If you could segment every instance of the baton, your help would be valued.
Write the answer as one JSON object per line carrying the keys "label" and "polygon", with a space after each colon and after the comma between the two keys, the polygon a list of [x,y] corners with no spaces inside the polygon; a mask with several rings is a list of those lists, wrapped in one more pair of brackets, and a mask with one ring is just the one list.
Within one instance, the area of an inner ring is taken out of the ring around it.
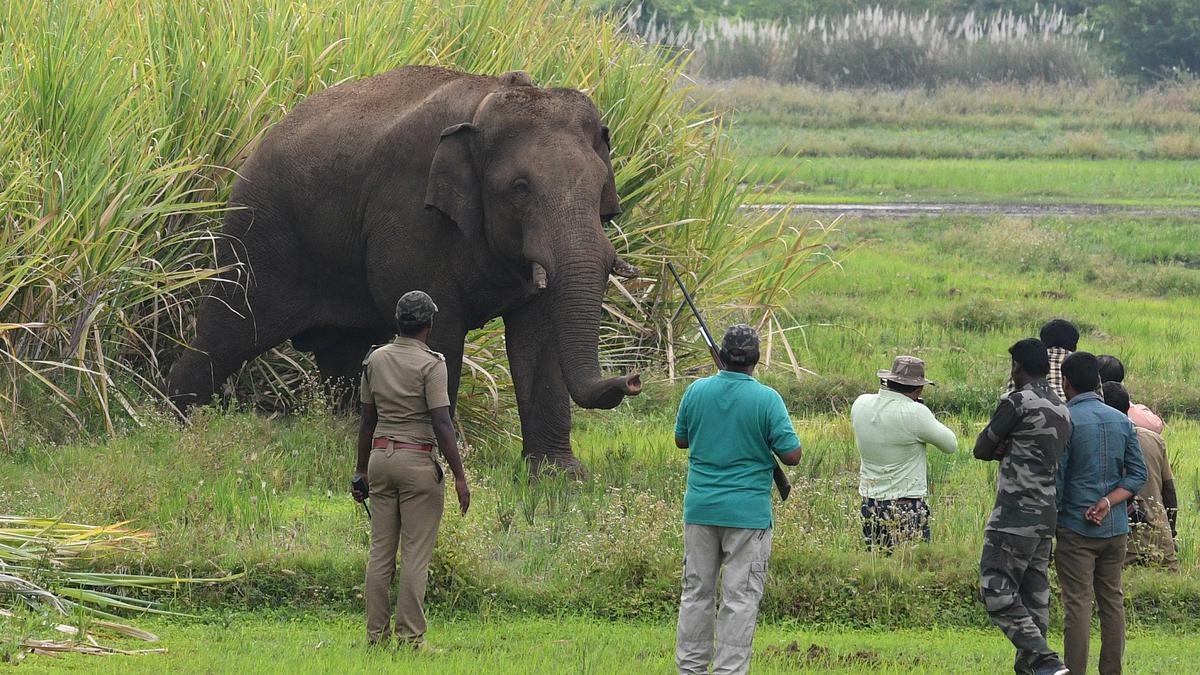
{"label": "baton", "polygon": [[[718,370],[726,370],[725,365],[720,357],[719,350],[709,329],[672,262],[666,260],[666,265],[671,273],[683,296],[686,304],[691,310],[700,328],[702,336],[708,347],[711,356]],[[792,489],[788,478],[776,456],[772,453],[774,466],[772,478],[779,493],[781,501],[786,501]]]}

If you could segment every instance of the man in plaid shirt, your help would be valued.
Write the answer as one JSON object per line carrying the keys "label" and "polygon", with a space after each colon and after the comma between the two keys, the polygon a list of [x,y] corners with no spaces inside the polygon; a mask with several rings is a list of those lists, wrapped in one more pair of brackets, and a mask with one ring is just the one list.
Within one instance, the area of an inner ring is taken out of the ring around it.
{"label": "man in plaid shirt", "polygon": [[[1064,360],[1077,349],[1079,336],[1078,329],[1070,322],[1063,319],[1053,319],[1041,327],[1039,338],[1048,350],[1050,370],[1046,378],[1052,391],[1062,400],[1066,400],[1063,389],[1061,367]],[[1011,377],[1006,388],[1006,393],[1012,393],[1015,389]]]}

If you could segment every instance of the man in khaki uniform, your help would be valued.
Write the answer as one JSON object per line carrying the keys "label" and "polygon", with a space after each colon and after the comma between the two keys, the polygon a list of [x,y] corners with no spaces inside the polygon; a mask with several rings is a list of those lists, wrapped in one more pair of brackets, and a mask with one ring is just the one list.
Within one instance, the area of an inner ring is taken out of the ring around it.
{"label": "man in khaki uniform", "polygon": [[[371,497],[372,538],[365,582],[368,643],[385,642],[391,617],[390,588],[396,569],[396,552],[400,550],[400,577],[395,608],[395,633],[400,643],[420,647],[427,626],[423,609],[428,573],[444,503],[444,471],[431,452],[436,444],[453,472],[461,513],[467,513],[470,495],[451,423],[446,367],[443,356],[425,345],[438,307],[423,291],[410,291],[401,297],[396,306],[397,339],[372,351],[364,362],[361,391],[363,407],[357,450],[357,465],[351,493],[358,502]],[[369,487],[369,495],[361,492],[361,476]]]}
{"label": "man in khaki uniform", "polygon": [[[1135,424],[1135,430],[1147,469],[1147,481],[1131,502],[1135,505],[1130,510],[1130,531],[1124,565],[1139,564],[1163,567],[1175,573],[1180,570],[1174,539],[1177,504],[1177,494],[1164,440],[1159,433]],[[1130,398],[1124,386],[1114,380],[1103,383],[1103,392],[1105,403],[1119,411],[1128,413],[1131,409]]]}

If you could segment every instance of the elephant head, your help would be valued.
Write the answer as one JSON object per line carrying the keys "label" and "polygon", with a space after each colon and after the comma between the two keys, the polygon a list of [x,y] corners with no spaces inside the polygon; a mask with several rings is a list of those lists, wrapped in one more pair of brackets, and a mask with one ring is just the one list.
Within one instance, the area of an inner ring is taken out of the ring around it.
{"label": "elephant head", "polygon": [[584,408],[614,408],[625,396],[638,394],[642,385],[638,376],[602,378],[597,357],[600,308],[611,270],[628,277],[637,270],[619,260],[602,224],[621,213],[610,158],[609,133],[590,98],[577,90],[535,88],[524,73],[511,73],[502,77],[503,86],[480,101],[471,121],[444,129],[430,171],[425,204],[452,219],[467,240],[485,246],[494,260],[520,274],[545,296],[558,348],[558,358],[571,398]]}

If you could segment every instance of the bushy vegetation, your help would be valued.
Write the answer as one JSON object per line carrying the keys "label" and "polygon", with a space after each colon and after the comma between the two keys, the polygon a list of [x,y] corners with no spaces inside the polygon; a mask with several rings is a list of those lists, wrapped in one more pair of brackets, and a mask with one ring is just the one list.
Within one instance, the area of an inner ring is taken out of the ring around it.
{"label": "bushy vegetation", "polygon": [[[0,436],[9,439],[24,418],[54,436],[58,417],[77,429],[112,431],[139,418],[141,404],[162,386],[165,370],[189,332],[194,300],[213,273],[213,233],[235,171],[267,128],[303,97],[346,80],[413,63],[440,64],[485,74],[524,68],[539,84],[577,87],[591,94],[613,132],[615,169],[626,212],[610,231],[620,254],[642,266],[648,276],[615,293],[605,334],[605,361],[618,366],[660,360],[687,317],[671,326],[671,288],[654,282],[668,256],[702,282],[711,304],[734,301],[766,326],[772,325],[771,308],[801,278],[812,242],[768,217],[730,227],[741,199],[742,172],[710,117],[685,102],[685,91],[677,88],[678,65],[632,44],[586,9],[550,0],[459,2],[432,0],[353,7],[330,0],[311,2],[237,0],[214,4],[152,0],[140,3],[74,3],[0,1],[0,261]],[[268,408],[294,402],[305,387],[307,359],[285,347],[250,365],[234,388],[241,400]],[[494,329],[479,333],[469,349],[464,417],[502,396],[505,380],[501,335]],[[725,284],[751,251],[777,245],[780,255],[755,271],[752,284]],[[673,354],[687,360],[687,345]]]}
{"label": "bushy vegetation", "polygon": [[1101,3],[1095,12],[1100,25],[1105,32],[1109,51],[1119,56],[1117,63],[1121,70],[1148,79],[1173,76],[1180,71],[1200,74],[1200,4],[1189,0],[1115,0]]}
{"label": "bushy vegetation", "polygon": [[[1017,55],[1010,49],[993,47],[979,50],[980,61],[964,64],[964,68],[982,69],[983,73],[1002,73],[1004,67],[1020,66],[1027,72],[1074,66],[1083,66],[1093,74],[1102,65],[1144,81],[1173,78],[1182,73],[1200,74],[1200,6],[1190,0],[1102,0],[1096,3],[1077,0],[1049,3],[1032,0],[901,0],[885,3],[869,0],[748,0],[737,2],[722,0],[599,0],[593,5],[608,12],[638,13],[658,28],[732,23],[742,27],[737,40],[727,29],[719,42],[709,38],[702,46],[715,53],[737,58],[739,72],[765,77],[781,70],[779,53],[788,51],[779,38],[793,25],[803,25],[817,17],[836,22],[848,16],[862,16],[883,7],[897,16],[908,16],[912,25],[919,18],[937,17],[949,23],[986,17],[1031,16],[1044,12],[1063,15],[1085,29],[1085,38],[1094,48],[1088,56],[1077,53],[1075,44],[1039,44],[1032,54]],[[866,48],[882,57],[895,56],[903,41],[893,37]],[[842,51],[864,50],[862,44],[846,41],[838,45]],[[853,54],[843,53],[827,57],[831,68],[840,60],[849,60]],[[991,64],[981,61],[987,58],[1003,58],[1005,63]],[[886,86],[903,83],[879,81]]]}
{"label": "bushy vegetation", "polygon": [[902,87],[916,85],[931,87],[949,83],[1012,82],[1085,82],[1099,74],[1099,64],[1089,51],[1087,23],[1054,9],[1040,9],[1027,15],[1002,12],[978,16],[972,13],[951,18],[875,6],[844,14],[800,16],[794,21],[767,21],[723,18],[694,24],[659,23],[657,16],[640,9],[628,14],[627,25],[649,42],[688,51],[694,71],[713,79],[757,76],[783,82],[807,82],[829,87],[862,86]]}
{"label": "bushy vegetation", "polygon": [[[875,7],[882,4],[877,0],[602,0],[593,0],[593,6],[608,11],[621,11],[643,7],[646,13],[658,15],[660,21],[677,23],[713,20],[723,16],[754,20],[795,20],[812,16],[837,16]],[[978,15],[1003,11],[1021,14],[1027,14],[1046,7],[1058,8],[1073,16],[1078,15],[1098,3],[1082,0],[1064,0],[1060,2],[1045,3],[1038,0],[893,0],[884,4],[889,8],[915,14],[927,12],[942,16],[960,16],[972,12]]]}

